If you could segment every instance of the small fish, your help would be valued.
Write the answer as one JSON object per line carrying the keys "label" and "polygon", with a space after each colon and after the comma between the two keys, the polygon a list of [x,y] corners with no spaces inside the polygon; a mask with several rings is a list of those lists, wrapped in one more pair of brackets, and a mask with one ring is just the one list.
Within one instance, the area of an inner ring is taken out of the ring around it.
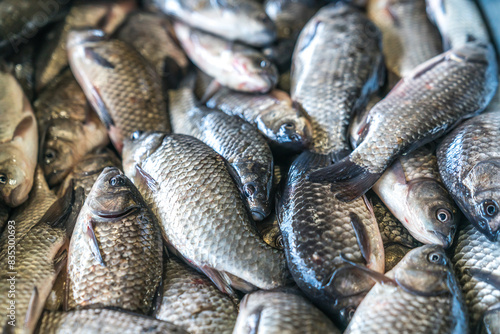
{"label": "small fish", "polygon": [[114,39],[108,40],[102,30],[87,30],[71,31],[68,35],[68,42],[67,46],[70,65],[72,71],[90,103],[106,127],[111,140],[116,149],[121,153],[124,138],[128,137],[137,130],[145,131],[150,130],[169,131],[170,127],[166,104],[162,94],[161,81],[154,68],[142,55],[131,46],[122,41]]}
{"label": "small fish", "polygon": [[66,310],[90,307],[114,307],[143,314],[149,314],[153,307],[153,301],[160,288],[162,271],[163,251],[161,231],[158,222],[131,181],[118,169],[118,168],[110,167],[104,169],[95,183],[78,216],[69,247],[68,260],[68,293]]}
{"label": "small fish", "polygon": [[31,105],[20,86],[12,74],[10,74],[4,65],[0,63],[0,118],[2,121],[0,123],[0,201],[11,207],[15,207],[25,202],[32,187],[37,160],[38,148],[38,134],[36,120]]}
{"label": "small fish", "polygon": [[258,1],[250,0],[223,0],[219,1],[203,0],[153,0],[156,6],[165,13],[183,21],[189,25],[196,28],[201,29],[231,41],[240,41],[246,44],[257,46],[262,46],[272,43],[276,37],[275,26],[265,12],[262,5]]}
{"label": "small fish", "polygon": [[86,154],[95,149],[107,145],[109,141],[106,128],[89,106],[82,90],[69,69],[68,69],[48,85],[33,104],[38,123],[41,145],[39,163],[43,169],[49,186],[53,187],[61,183],[71,170]]}
{"label": "small fish", "polygon": [[288,289],[277,289],[270,291],[257,291],[246,295],[240,303],[240,310],[233,334],[259,333],[276,334],[282,333],[340,334],[340,332],[329,319],[296,289],[286,288]]}
{"label": "small fish", "polygon": [[485,113],[475,117],[463,123],[447,136],[443,140],[438,147],[437,154],[440,174],[450,193],[469,221],[489,239],[493,241],[497,240],[500,230],[500,147],[499,143],[500,135],[500,109],[494,112]]}
{"label": "small fish", "polygon": [[332,187],[338,190],[337,197],[344,201],[350,201],[360,196],[370,189],[383,173],[398,156],[409,152],[438,138],[450,130],[465,118],[473,116],[484,110],[496,91],[498,84],[498,69],[492,45],[479,43],[470,43],[444,53],[418,66],[411,74],[400,81],[385,98],[378,103],[369,111],[361,137],[362,141],[350,155],[338,163],[314,172],[309,176],[312,181],[333,182]]}
{"label": "small fish", "polygon": [[344,334],[379,333],[389,334],[404,333],[421,333],[454,334],[467,333],[467,316],[461,293],[454,275],[452,266],[443,249],[436,245],[425,245],[411,251],[389,272],[383,277],[376,276],[380,282],[373,287],[360,304]]}
{"label": "small fish", "polygon": [[164,265],[163,295],[161,304],[156,312],[155,317],[160,320],[166,321],[178,326],[184,328],[193,334],[216,333],[220,333],[231,334],[238,315],[238,308],[230,297],[220,292],[214,284],[207,277],[186,265],[172,255]]}

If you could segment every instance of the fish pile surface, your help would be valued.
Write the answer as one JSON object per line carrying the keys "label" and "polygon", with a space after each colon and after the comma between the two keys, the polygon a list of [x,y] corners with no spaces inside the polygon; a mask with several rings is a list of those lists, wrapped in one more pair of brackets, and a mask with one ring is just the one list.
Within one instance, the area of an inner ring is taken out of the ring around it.
{"label": "fish pile surface", "polygon": [[500,32],[485,17],[500,17],[485,1],[479,7],[474,0],[6,0],[0,1],[0,327],[3,333],[39,334],[215,333],[319,333],[500,334],[500,124],[499,53],[491,42]]}

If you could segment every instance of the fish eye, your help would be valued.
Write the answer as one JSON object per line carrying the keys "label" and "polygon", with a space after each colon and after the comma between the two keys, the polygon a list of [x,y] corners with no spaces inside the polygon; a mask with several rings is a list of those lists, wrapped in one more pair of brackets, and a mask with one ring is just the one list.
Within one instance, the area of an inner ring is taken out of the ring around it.
{"label": "fish eye", "polygon": [[451,220],[452,216],[451,212],[449,210],[445,209],[438,209],[436,213],[436,217],[440,222],[445,223],[449,222]]}
{"label": "fish eye", "polygon": [[482,209],[485,215],[491,218],[492,217],[496,216],[498,212],[498,204],[493,200],[486,200],[482,202]]}
{"label": "fish eye", "polygon": [[139,139],[139,138],[143,132],[138,130],[138,131],[133,132],[130,137],[131,140],[133,141]]}
{"label": "fish eye", "polygon": [[442,264],[444,263],[444,259],[442,255],[442,254],[435,252],[431,252],[427,257],[429,261],[430,262],[436,264]]}
{"label": "fish eye", "polygon": [[352,319],[354,315],[356,310],[355,307],[351,306],[349,306],[341,310],[341,317],[345,319],[346,324],[350,322]]}
{"label": "fish eye", "polygon": [[50,149],[45,150],[45,155],[44,153],[45,160],[45,164],[51,164],[57,156],[57,152],[53,149],[48,148]]}
{"label": "fish eye", "polygon": [[8,180],[6,175],[4,174],[0,174],[0,185],[4,185],[7,183],[7,179]]}
{"label": "fish eye", "polygon": [[283,240],[283,238],[281,234],[279,234],[276,238],[276,243],[275,241],[276,246],[280,249],[284,249]]}
{"label": "fish eye", "polygon": [[125,181],[123,177],[120,175],[118,176],[116,176],[110,179],[109,184],[114,187],[122,186],[125,185]]}
{"label": "fish eye", "polygon": [[243,188],[245,196],[250,197],[254,195],[256,191],[256,189],[254,185],[250,184],[245,184]]}
{"label": "fish eye", "polygon": [[270,19],[265,13],[261,12],[263,13],[259,13],[256,18],[258,18],[256,19],[263,23],[269,23],[270,21]]}
{"label": "fish eye", "polygon": [[271,62],[267,60],[263,59],[265,60],[261,60],[259,64],[260,68],[265,69],[269,68],[271,66]]}

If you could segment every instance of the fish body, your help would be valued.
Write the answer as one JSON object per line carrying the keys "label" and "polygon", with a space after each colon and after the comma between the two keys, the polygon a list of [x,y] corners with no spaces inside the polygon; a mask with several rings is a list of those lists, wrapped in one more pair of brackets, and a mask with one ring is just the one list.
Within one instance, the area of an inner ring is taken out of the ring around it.
{"label": "fish body", "polygon": [[406,154],[419,147],[436,139],[452,129],[457,123],[465,118],[473,116],[484,110],[496,91],[498,84],[497,66],[492,45],[477,43],[469,43],[437,56],[418,66],[411,74],[400,81],[387,96],[378,103],[369,111],[363,131],[362,141],[350,155],[338,163],[321,170],[316,171],[309,176],[313,181],[334,182],[333,186],[339,190],[337,197],[346,201],[356,198],[367,191],[378,180],[381,175],[399,155]]}
{"label": "fish body", "polygon": [[93,187],[78,216],[71,239],[68,256],[68,294],[67,309],[78,309],[88,307],[114,307],[147,315],[153,309],[153,301],[161,282],[163,250],[161,233],[159,224],[135,187],[118,168],[108,167],[103,170]]}
{"label": "fish body", "polygon": [[81,30],[69,32],[67,46],[70,65],[72,71],[90,103],[108,129],[108,133],[115,148],[120,152],[123,145],[123,140],[138,130],[146,131],[150,130],[169,131],[170,127],[166,105],[162,94],[161,81],[154,68],[142,55],[131,46],[122,41],[114,39],[108,41],[101,30]]}
{"label": "fish body", "polygon": [[156,312],[156,318],[184,328],[193,334],[214,333],[225,333],[229,334],[233,332],[233,328],[238,314],[238,309],[230,297],[220,292],[214,284],[205,276],[174,257],[170,257],[169,261],[165,265],[163,285],[163,295],[161,304]]}
{"label": "fish body", "polygon": [[252,225],[236,185],[227,170],[223,159],[209,147],[193,137],[178,134],[170,135],[158,132],[138,134],[127,141],[124,152],[124,168],[127,174],[136,184],[146,200],[162,223],[164,236],[171,249],[187,262],[209,276],[221,291],[231,293],[233,288],[244,291],[250,291],[256,288],[270,289],[284,285],[287,274],[284,256],[263,242]]}
{"label": "fish body", "polygon": [[498,142],[500,135],[500,109],[499,111],[482,114],[463,123],[447,136],[439,145],[437,153],[440,174],[450,193],[469,221],[491,240],[497,240],[500,229],[500,200],[498,196],[500,189],[500,150]]}
{"label": "fish body", "polygon": [[310,302],[296,289],[276,289],[271,291],[257,291],[250,294],[246,295],[240,304],[240,311],[233,334],[239,334],[255,332],[272,334],[285,333],[323,333],[340,334],[340,332],[328,318]]}
{"label": "fish body", "polygon": [[0,201],[11,207],[15,207],[25,202],[32,187],[37,160],[38,146],[38,134],[35,116],[30,103],[27,99],[22,89],[14,77],[7,70],[1,63],[0,66],[0,118],[3,122],[0,122]]}
{"label": "fish body", "polygon": [[193,63],[203,71],[214,78],[220,84],[234,90],[245,92],[267,93],[276,85],[278,78],[278,74],[276,66],[272,63],[260,52],[250,47],[238,43],[234,43],[204,32],[200,30],[193,29],[181,22],[176,22],[174,25],[175,32],[178,39],[184,50]]}

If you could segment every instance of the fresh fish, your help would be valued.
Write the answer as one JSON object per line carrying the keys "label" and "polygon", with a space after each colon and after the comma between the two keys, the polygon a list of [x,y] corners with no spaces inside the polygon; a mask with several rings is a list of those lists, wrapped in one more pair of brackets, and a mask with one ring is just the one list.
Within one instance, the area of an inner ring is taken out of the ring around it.
{"label": "fresh fish", "polygon": [[278,334],[281,333],[307,333],[311,334],[320,333],[340,334],[340,332],[328,318],[318,309],[307,300],[298,290],[292,289],[278,289],[271,291],[257,291],[250,294],[246,295],[240,304],[240,311],[233,334],[256,333]]}
{"label": "fresh fish", "polygon": [[376,284],[362,301],[344,334],[364,333],[419,333],[454,334],[467,333],[467,322],[465,306],[449,260],[440,246],[434,245],[426,245],[410,251],[396,267],[386,274],[386,277],[378,277],[382,282]]}
{"label": "fresh fish", "polygon": [[161,304],[156,312],[156,318],[184,328],[192,334],[219,333],[224,333],[231,334],[238,314],[238,308],[233,302],[230,297],[220,292],[217,288],[207,277],[184,264],[174,257],[170,257],[169,261],[164,266],[163,295]]}
{"label": "fresh fish", "polygon": [[294,52],[291,76],[291,99],[301,106],[311,119],[313,130],[313,137],[311,151],[320,154],[344,154],[351,150],[347,138],[347,132],[351,114],[364,108],[370,95],[377,90],[382,82],[383,61],[380,34],[377,28],[358,10],[344,3],[338,3],[323,7],[305,26],[299,38]]}
{"label": "fresh fish", "polygon": [[500,110],[480,115],[465,122],[458,127],[443,140],[438,148],[437,154],[440,174],[446,186],[458,205],[469,221],[492,241],[497,240],[500,230],[500,146],[499,142],[500,136]]}
{"label": "fresh fish", "polygon": [[386,66],[391,73],[396,76],[396,81],[410,74],[413,69],[422,63],[436,56],[442,52],[441,39],[438,31],[431,23],[427,17],[425,2],[421,0],[372,0],[368,2],[367,12],[368,16],[377,26],[381,30],[383,38],[383,49]]}
{"label": "fresh fish", "polygon": [[49,0],[25,0],[21,1],[15,0],[4,0],[0,2],[0,36],[0,54],[16,53],[20,51],[21,47],[31,39],[36,36],[39,30],[56,19],[64,15],[71,4],[72,0],[53,1]]}
{"label": "fresh fish", "polygon": [[0,123],[0,201],[11,207],[16,207],[26,201],[32,186],[37,161],[38,145],[38,135],[36,121],[31,105],[27,99],[22,89],[12,74],[8,72],[4,65],[0,64],[0,118],[2,121]]}
{"label": "fresh fish", "polygon": [[108,40],[101,30],[82,30],[80,31],[71,31],[68,35],[68,52],[71,69],[89,101],[107,128],[112,142],[116,149],[121,152],[124,138],[128,137],[137,130],[145,131],[150,130],[169,131],[170,127],[166,104],[162,95],[161,81],[152,65],[131,46],[116,39]]}
{"label": "fresh fish", "polygon": [[[286,92],[275,89],[267,94],[248,94],[236,92],[221,87],[206,103],[209,108],[218,109],[229,115],[233,115],[241,118],[250,123],[255,125],[264,136],[269,140],[272,147],[280,147],[295,151],[300,151],[309,145],[312,135],[311,124],[304,112],[296,105],[292,101]],[[197,84],[196,92],[203,90],[203,83]]]}
{"label": "fresh fish", "polygon": [[182,78],[187,74],[187,70],[189,66],[189,60],[182,50],[171,36],[173,29],[169,20],[163,16],[140,11],[130,14],[127,20],[117,33],[117,38],[123,40],[136,48],[155,68],[157,73],[162,79],[164,88],[177,88]]}
{"label": "fresh fish", "polygon": [[40,48],[37,52],[36,66],[36,90],[39,92],[68,66],[67,40],[70,30],[80,28],[98,28],[108,34],[113,33],[118,26],[122,23],[128,13],[134,9],[136,5],[134,0],[119,0],[115,1],[105,0],[88,0],[77,2],[70,10],[64,21],[59,23],[43,37]]}
{"label": "fresh fish", "polygon": [[39,333],[48,334],[132,334],[142,333],[155,334],[188,334],[185,330],[170,323],[137,314],[108,309],[84,309],[67,312],[53,312],[47,311],[44,313],[40,324]]}
{"label": "fresh fish", "polygon": [[481,112],[488,104],[496,90],[498,83],[497,64],[492,46],[479,43],[469,43],[459,48],[453,49],[418,66],[411,74],[400,81],[383,100],[370,110],[363,131],[361,144],[347,157],[338,163],[312,173],[309,177],[312,181],[334,182],[333,187],[338,190],[337,197],[342,200],[348,201],[358,197],[368,190],[399,155],[409,152],[441,136],[452,128],[461,120]]}
{"label": "fresh fish", "polygon": [[465,221],[463,225],[459,231],[457,241],[453,250],[453,255],[452,259],[456,272],[456,274],[464,295],[466,304],[469,311],[469,319],[472,330],[481,325],[489,311],[499,306],[500,300],[500,267],[498,263],[500,256],[500,241],[491,241],[487,238],[469,222]]}
{"label": "fresh fish", "polygon": [[178,90],[170,90],[169,95],[172,127],[174,132],[193,136],[211,147],[225,159],[235,175],[235,179],[254,220],[260,221],[269,215],[271,210],[272,194],[273,158],[272,153],[265,139],[256,128],[239,118],[202,106],[198,107],[193,90],[195,77],[191,76],[184,81]]}
{"label": "fresh fish", "polygon": [[387,272],[393,268],[411,249],[421,246],[422,244],[414,238],[402,224],[392,214],[378,197],[374,195],[369,198],[372,201],[374,213],[378,224],[384,246],[385,260],[385,271]]}
{"label": "fresh fish", "polygon": [[374,191],[402,224],[406,227],[413,237],[423,243],[440,245],[446,248],[451,246],[460,217],[460,212],[446,189],[440,177],[434,147],[426,145],[406,155],[400,156],[383,174],[373,187]]}
{"label": "fresh fish", "polygon": [[148,203],[162,223],[164,236],[171,249],[190,264],[206,274],[222,292],[232,293],[232,288],[244,291],[250,291],[256,288],[269,289],[284,285],[288,274],[284,257],[262,241],[253,227],[235,184],[228,172],[222,157],[200,141],[192,137],[178,134],[170,135],[159,132],[142,134],[138,132],[125,142],[123,163],[126,174],[133,179]]}
{"label": "fresh fish", "polygon": [[442,36],[445,50],[461,47],[467,43],[477,41],[486,43],[490,41],[489,35],[485,24],[475,1],[471,0],[426,0],[428,16],[437,26]]}
{"label": "fresh fish", "polygon": [[180,22],[175,22],[174,27],[176,35],[185,52],[194,64],[209,75],[214,77],[217,82],[222,85],[235,90],[245,92],[257,92],[264,93],[268,92],[276,85],[278,77],[278,73],[275,65],[265,58],[263,54],[256,50],[242,44],[234,43],[204,32],[200,30],[195,30]]}
{"label": "fresh fish", "polygon": [[161,282],[163,249],[161,232],[159,224],[133,184],[118,168],[109,167],[104,169],[94,185],[79,214],[71,239],[68,258],[68,290],[67,309],[76,309],[88,307],[117,307],[124,310],[147,314],[152,310],[154,297],[159,291]]}
{"label": "fresh fish", "polygon": [[48,85],[33,104],[38,122],[38,126],[41,142],[39,164],[43,168],[45,176],[50,186],[55,186],[62,182],[76,164],[88,153],[94,149],[107,145],[109,141],[106,129],[97,116],[90,108],[83,92],[70,70],[68,68],[63,74]]}
{"label": "fresh fish", "polygon": [[154,3],[165,13],[183,21],[189,25],[196,28],[201,29],[231,41],[240,41],[253,46],[262,46],[273,42],[276,36],[274,24],[266,14],[261,4],[256,1],[250,0],[227,0],[215,2],[208,0],[153,0]]}

